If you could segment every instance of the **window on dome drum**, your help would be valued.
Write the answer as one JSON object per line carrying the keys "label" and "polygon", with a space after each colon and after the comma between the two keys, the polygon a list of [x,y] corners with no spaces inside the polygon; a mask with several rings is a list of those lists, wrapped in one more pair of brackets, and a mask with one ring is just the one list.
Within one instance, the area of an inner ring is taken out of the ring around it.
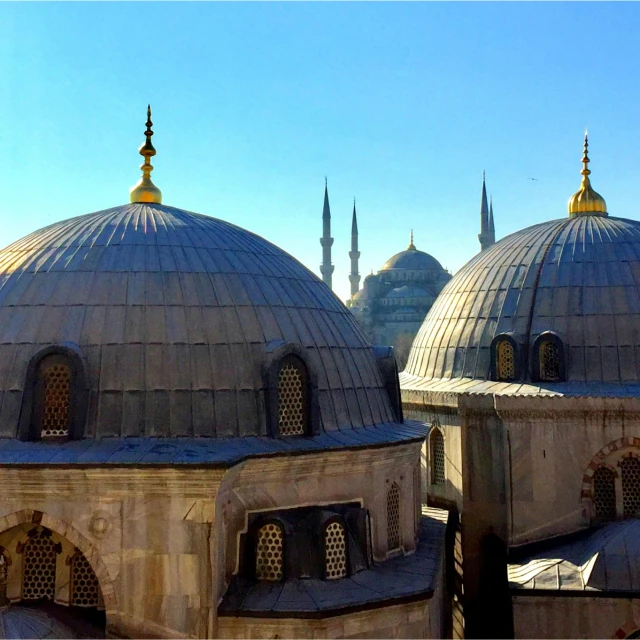
{"label": "window on dome drum", "polygon": [[623,506],[623,515],[626,517],[636,517],[640,511],[640,459],[633,457],[629,457],[623,459],[619,464],[621,471]]}
{"label": "window on dome drum", "polygon": [[51,355],[42,359],[38,366],[36,386],[37,390],[36,394],[38,425],[41,437],[46,438],[65,437],[69,435],[69,429],[71,413],[71,369],[65,357],[58,355]]}
{"label": "window on dome drum", "polygon": [[279,434],[284,436],[295,435],[305,435],[307,431],[308,415],[308,399],[307,382],[308,378],[305,365],[300,359],[294,356],[288,356],[283,359],[278,376],[278,414]]}
{"label": "window on dome drum", "polygon": [[400,548],[400,488],[394,481],[387,494],[387,546],[389,552]]}
{"label": "window on dome drum", "polygon": [[604,520],[616,519],[615,473],[611,469],[602,466],[597,468],[593,476],[593,501],[595,508],[597,518]]}
{"label": "window on dome drum", "polygon": [[325,545],[325,578],[328,580],[339,579],[347,576],[347,557],[345,528],[338,522],[335,521],[326,526],[324,539]]}
{"label": "window on dome drum", "polygon": [[554,342],[550,340],[543,340],[539,346],[539,376],[541,381],[561,381],[561,356],[559,346]]}
{"label": "window on dome drum", "polygon": [[43,528],[33,534],[23,548],[23,583],[22,598],[26,600],[46,598],[53,599],[55,594],[56,564],[57,555],[60,551],[60,545],[53,542],[50,531]]}
{"label": "window on dome drum", "polygon": [[439,428],[434,427],[430,435],[430,446],[431,478],[431,483],[435,485],[440,485],[445,483],[445,460],[444,439]]}
{"label": "window on dome drum", "polygon": [[275,582],[283,579],[283,555],[284,537],[282,527],[275,523],[269,523],[262,526],[259,530],[257,535],[255,556],[256,562],[255,571],[256,579]]}
{"label": "window on dome drum", "polygon": [[495,353],[496,361],[496,373],[498,381],[510,381],[514,380],[516,376],[515,367],[515,350],[513,344],[508,340],[504,339],[497,342]]}
{"label": "window on dome drum", "polygon": [[86,558],[80,551],[77,550],[71,561],[71,604],[75,606],[86,607],[98,607],[100,598],[100,594],[99,583],[96,575]]}

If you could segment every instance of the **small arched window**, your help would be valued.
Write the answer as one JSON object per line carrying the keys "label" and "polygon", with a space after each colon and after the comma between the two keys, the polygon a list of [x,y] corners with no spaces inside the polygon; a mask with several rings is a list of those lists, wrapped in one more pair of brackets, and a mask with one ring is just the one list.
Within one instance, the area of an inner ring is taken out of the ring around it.
{"label": "small arched window", "polygon": [[325,579],[330,580],[342,578],[347,576],[347,558],[346,535],[344,526],[340,522],[334,521],[326,526],[324,538],[325,558]]}
{"label": "small arched window", "polygon": [[308,431],[309,414],[308,379],[306,367],[300,358],[290,355],[282,359],[278,377],[278,416],[279,434],[284,436],[295,435],[306,435]]}
{"label": "small arched window", "polygon": [[548,340],[543,340],[539,346],[539,355],[540,377],[541,381],[561,381],[561,356],[559,347],[555,342]]}
{"label": "small arched window", "polygon": [[100,592],[99,583],[96,575],[86,558],[80,551],[76,551],[71,561],[71,597],[70,604],[75,606],[86,607],[98,607],[100,600]]}
{"label": "small arched window", "polygon": [[445,458],[444,439],[440,430],[438,427],[434,427],[430,435],[430,451],[431,473],[431,482],[435,485],[440,485],[445,483]]}
{"label": "small arched window", "polygon": [[273,582],[282,580],[283,576],[284,554],[284,533],[281,526],[272,522],[264,525],[259,529],[256,537],[255,560],[255,575],[257,580],[273,581]]}
{"label": "small arched window", "polygon": [[513,381],[516,377],[516,368],[515,349],[512,343],[506,339],[502,339],[496,345],[496,377],[498,381]]}
{"label": "small arched window", "polygon": [[599,466],[596,470],[593,476],[593,501],[597,518],[601,520],[611,520],[616,518],[615,475],[614,471],[605,466]]}
{"label": "small arched window", "polygon": [[69,437],[71,414],[71,390],[72,378],[71,369],[68,360],[65,356],[56,354],[44,357],[39,363],[36,376],[35,416],[37,429],[43,438]]}
{"label": "small arched window", "polygon": [[619,464],[621,471],[622,492],[623,504],[623,515],[626,517],[635,517],[640,514],[640,459],[633,457],[626,457]]}
{"label": "small arched window", "polygon": [[53,543],[50,530],[42,528],[35,531],[23,548],[23,585],[22,598],[26,600],[44,598],[53,600],[55,595],[56,569],[57,555],[62,550],[59,543]]}
{"label": "small arched window", "polygon": [[387,546],[389,552],[400,548],[400,488],[394,481],[387,494]]}

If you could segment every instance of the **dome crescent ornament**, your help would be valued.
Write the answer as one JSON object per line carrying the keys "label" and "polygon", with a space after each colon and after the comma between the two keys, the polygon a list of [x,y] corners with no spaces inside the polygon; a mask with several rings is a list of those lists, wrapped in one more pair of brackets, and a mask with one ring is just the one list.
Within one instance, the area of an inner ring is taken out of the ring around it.
{"label": "dome crescent ornament", "polygon": [[606,202],[603,197],[594,190],[591,186],[589,176],[591,172],[588,168],[589,161],[588,152],[588,134],[585,130],[584,147],[584,151],[582,160],[583,166],[581,173],[583,177],[580,189],[570,199],[568,205],[569,217],[587,215],[607,216]]}
{"label": "dome crescent ornament", "polygon": [[151,172],[154,168],[151,162],[151,158],[156,155],[156,151],[151,141],[153,134],[152,128],[153,124],[151,120],[151,108],[148,104],[147,114],[146,129],[145,133],[146,139],[145,143],[140,147],[139,152],[144,158],[144,162],[140,167],[143,173],[140,180],[130,191],[130,202],[135,203],[153,203],[160,204],[162,201],[162,195],[161,191],[152,181],[150,176]]}

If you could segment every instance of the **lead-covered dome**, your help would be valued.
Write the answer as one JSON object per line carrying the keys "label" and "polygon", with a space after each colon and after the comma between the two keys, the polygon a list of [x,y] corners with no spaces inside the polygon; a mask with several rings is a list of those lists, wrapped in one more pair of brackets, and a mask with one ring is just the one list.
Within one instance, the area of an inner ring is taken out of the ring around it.
{"label": "lead-covered dome", "polygon": [[402,381],[405,389],[424,379],[445,378],[490,379],[492,343],[497,336],[506,335],[515,346],[522,365],[518,381],[531,380],[535,340],[543,334],[552,335],[561,347],[564,359],[564,376],[567,381],[624,383],[640,381],[640,222],[605,216],[580,216],[542,223],[512,234],[476,256],[457,273],[439,295],[415,339]]}
{"label": "lead-covered dome", "polygon": [[230,223],[164,205],[134,203],[59,222],[29,235],[0,251],[0,436],[14,436],[23,404],[30,360],[53,345],[67,346],[84,363],[88,393],[85,436],[236,436],[265,434],[265,352],[281,343],[297,344],[308,363],[318,399],[320,427],[326,430],[393,421],[392,409],[371,348],[350,312],[318,278],[287,253],[263,239]]}
{"label": "lead-covered dome", "polygon": [[427,253],[414,248],[410,248],[392,256],[383,266],[379,271],[382,272],[397,269],[420,271],[444,271],[443,267],[434,257]]}

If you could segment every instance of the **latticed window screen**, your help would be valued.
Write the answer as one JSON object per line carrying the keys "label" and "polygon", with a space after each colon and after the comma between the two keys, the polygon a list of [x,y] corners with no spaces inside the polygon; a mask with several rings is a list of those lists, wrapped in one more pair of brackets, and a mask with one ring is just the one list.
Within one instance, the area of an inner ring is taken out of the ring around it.
{"label": "latticed window screen", "polygon": [[615,519],[616,515],[615,476],[614,472],[610,469],[604,466],[596,469],[593,478],[593,500],[597,517],[601,519]]}
{"label": "latticed window screen", "polygon": [[346,537],[344,528],[339,522],[333,522],[326,527],[325,532],[325,575],[326,579],[337,579],[347,576]]}
{"label": "latticed window screen", "polygon": [[24,560],[23,581],[23,590],[22,595],[23,599],[37,599],[44,598],[53,599],[55,592],[57,545],[52,541],[50,531],[42,529],[34,534],[25,545],[23,551]]}
{"label": "latticed window screen", "polygon": [[262,526],[258,532],[256,546],[256,577],[258,580],[275,581],[280,581],[283,577],[283,533],[281,527],[273,523]]}
{"label": "latticed window screen", "polygon": [[623,509],[623,513],[625,517],[635,517],[640,511],[640,460],[636,458],[625,458],[620,462],[622,485]]}
{"label": "latticed window screen", "polygon": [[391,551],[400,548],[400,490],[397,484],[393,483],[387,494],[387,534],[388,550]]}
{"label": "latticed window screen", "polygon": [[278,404],[279,434],[284,435],[303,435],[305,431],[305,387],[303,373],[299,367],[291,363],[284,363],[280,370],[278,385]]}
{"label": "latticed window screen", "polygon": [[440,430],[435,426],[430,436],[431,453],[431,476],[432,484],[445,484],[445,462],[444,439]]}
{"label": "latticed window screen", "polygon": [[41,437],[67,436],[69,432],[69,420],[71,393],[71,373],[68,365],[58,362],[53,362],[43,366],[41,373],[44,380],[44,402]]}
{"label": "latticed window screen", "polygon": [[509,381],[515,379],[515,351],[513,345],[508,340],[504,339],[498,342],[496,348],[496,365],[497,379],[503,381]]}
{"label": "latticed window screen", "polygon": [[71,604],[76,606],[85,607],[97,607],[99,604],[99,595],[100,591],[97,577],[91,566],[83,554],[77,551],[72,560],[71,567]]}
{"label": "latticed window screen", "polygon": [[556,381],[560,379],[560,351],[558,345],[551,341],[547,340],[542,342],[539,349],[540,369],[540,379],[544,381]]}

